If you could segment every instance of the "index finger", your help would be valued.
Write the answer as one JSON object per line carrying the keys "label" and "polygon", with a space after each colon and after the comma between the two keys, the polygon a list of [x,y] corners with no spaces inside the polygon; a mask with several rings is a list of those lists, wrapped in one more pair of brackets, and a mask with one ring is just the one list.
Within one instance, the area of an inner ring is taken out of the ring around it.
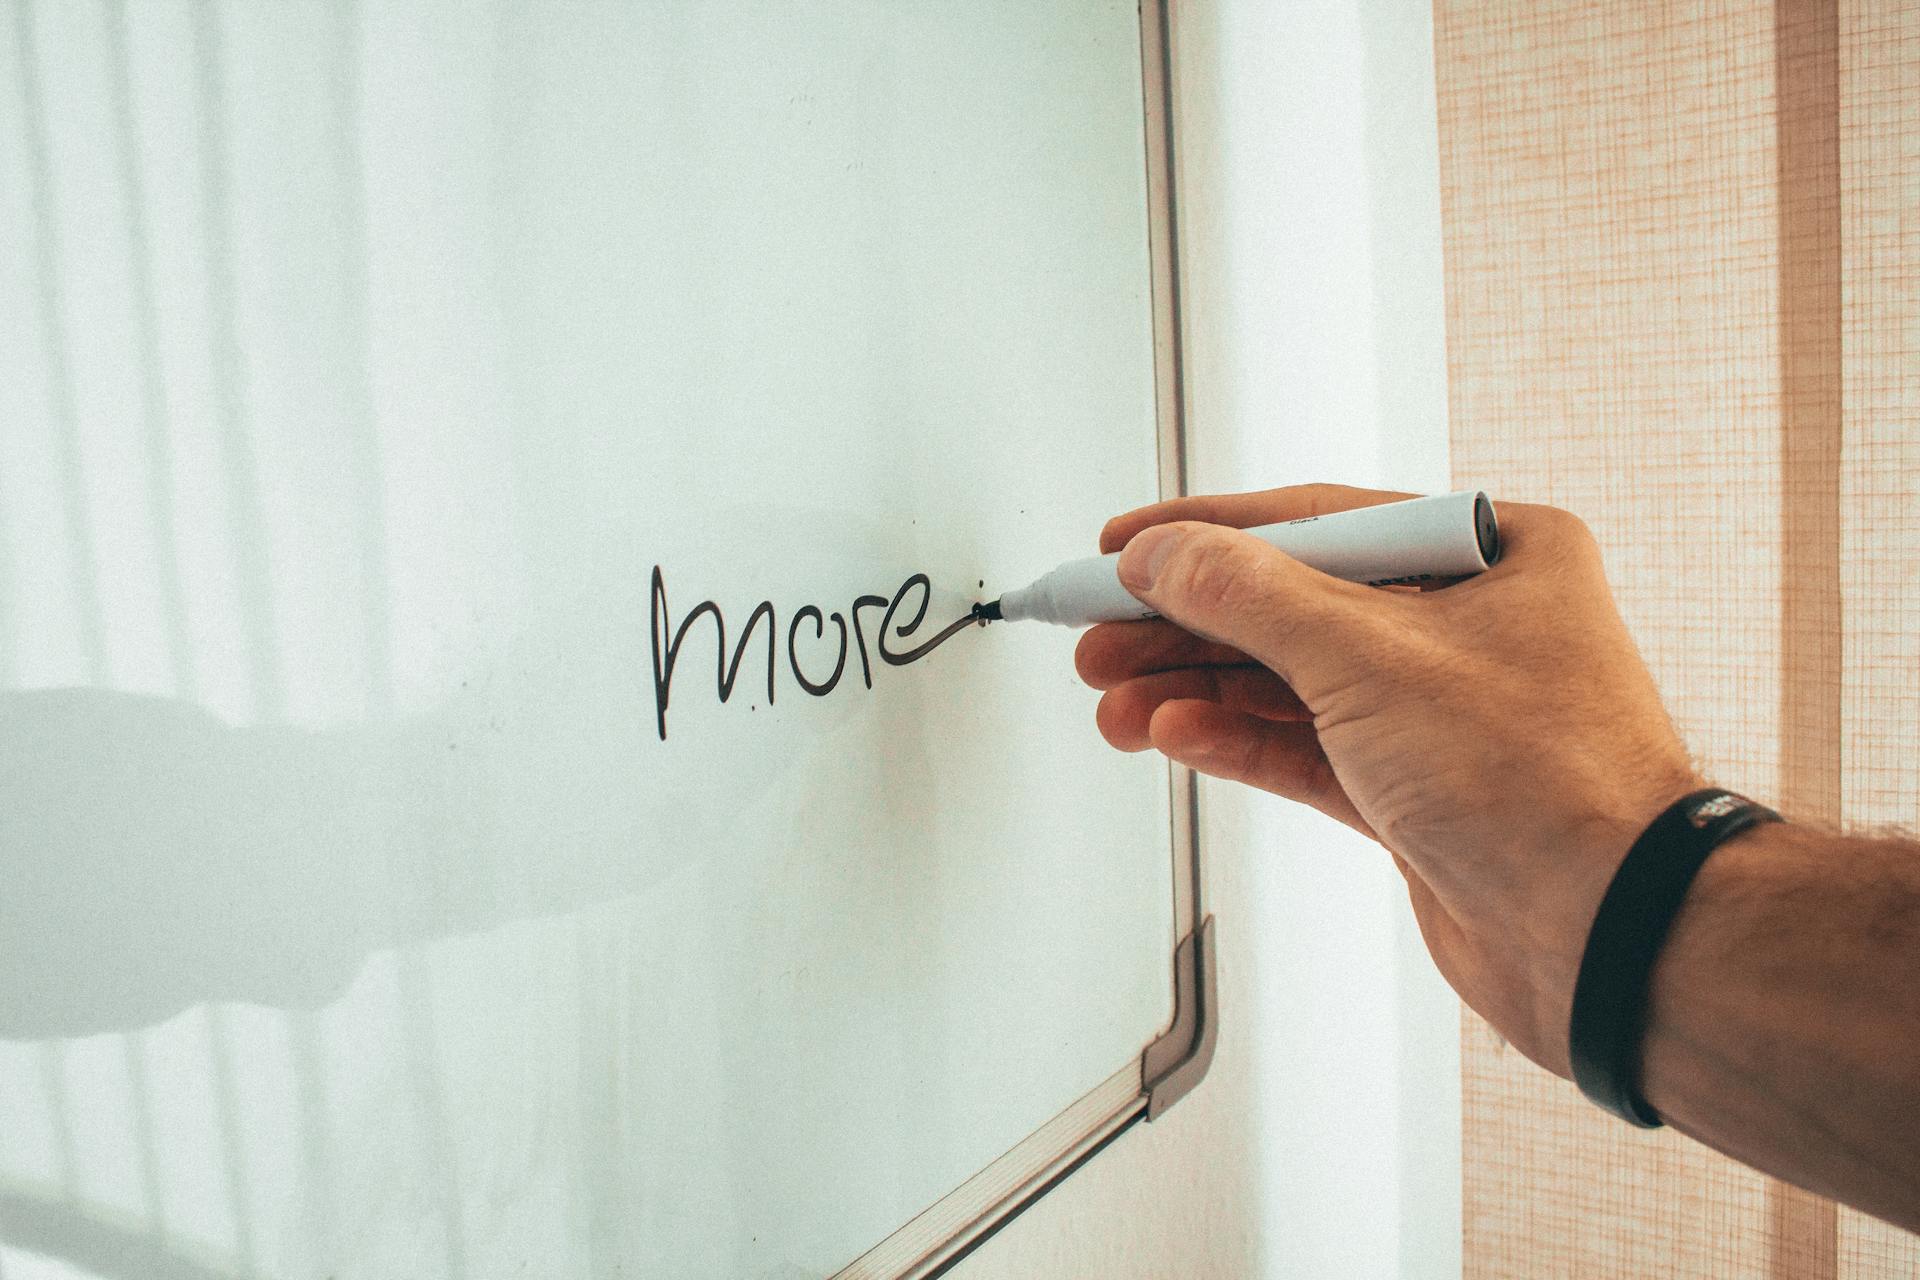
{"label": "index finger", "polygon": [[1331,484],[1306,484],[1238,494],[1188,496],[1159,502],[1115,517],[1107,523],[1100,534],[1100,551],[1106,553],[1121,550],[1138,531],[1160,523],[1188,520],[1246,528],[1409,499],[1420,495]]}

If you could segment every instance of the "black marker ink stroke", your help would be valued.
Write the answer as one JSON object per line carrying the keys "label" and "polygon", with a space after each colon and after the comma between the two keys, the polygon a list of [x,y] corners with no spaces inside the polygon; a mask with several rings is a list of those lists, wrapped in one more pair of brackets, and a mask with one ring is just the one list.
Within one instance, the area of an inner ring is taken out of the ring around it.
{"label": "black marker ink stroke", "polygon": [[862,595],[855,599],[849,611],[852,616],[855,636],[858,644],[864,687],[872,689],[872,679],[864,634],[861,626],[860,611],[863,607],[886,607],[890,603],[886,597],[870,595]]}
{"label": "black marker ink stroke", "polygon": [[656,565],[653,572],[650,617],[652,636],[657,722],[660,739],[666,739],[665,717],[671,685],[680,650],[692,625],[703,615],[711,615],[717,632],[716,663],[718,698],[723,703],[730,699],[752,631],[764,616],[768,623],[767,701],[772,705],[775,693],[775,615],[772,603],[763,601],[755,607],[735,646],[731,664],[727,662],[726,624],[718,604],[711,600],[702,601],[685,617],[667,640],[667,603],[662,570]]}
{"label": "black marker ink stroke", "polygon": [[824,638],[824,618],[819,608],[808,604],[795,612],[790,621],[787,643],[790,668],[797,681],[808,694],[819,697],[830,693],[839,681],[846,667],[849,645],[848,627],[846,618],[836,610],[831,616],[838,627],[839,641],[838,658],[832,673],[823,683],[817,684],[810,680],[801,669],[796,640],[797,631],[802,621],[811,615],[814,622],[817,640]]}
{"label": "black marker ink stroke", "polygon": [[919,646],[902,654],[893,653],[887,645],[887,631],[894,615],[908,592],[918,586],[921,592],[920,604],[912,619],[894,630],[895,638],[905,639],[918,629],[926,614],[931,598],[930,580],[923,574],[915,574],[900,586],[882,619],[882,627],[876,643],[882,658],[891,665],[907,665],[925,656],[955,634],[978,621],[976,615],[971,611]]}
{"label": "black marker ink stroke", "polygon": [[[860,663],[863,686],[873,688],[873,678],[860,611],[863,607],[884,609],[874,644],[884,662],[895,667],[917,662],[960,631],[984,623],[978,606],[917,646],[902,652],[892,648],[888,639],[906,640],[917,632],[925,620],[932,594],[929,577],[917,573],[908,578],[890,598],[868,594],[856,597],[846,615],[836,611],[827,615],[817,606],[805,605],[791,615],[786,635],[789,668],[802,689],[812,697],[824,697],[837,687],[846,671],[849,646],[848,616]],[[775,700],[778,632],[776,611],[770,600],[756,604],[729,657],[726,622],[717,602],[703,599],[676,625],[671,621],[661,565],[654,565],[651,586],[650,621],[657,733],[663,742],[667,736],[666,717],[674,674],[689,631],[702,616],[712,616],[716,643],[716,687],[720,703],[729,701],[755,628],[764,619],[767,624],[767,702]],[[838,653],[831,675],[817,683],[803,671],[796,643],[802,622],[811,619],[817,642],[825,639],[825,622],[830,618],[838,629]],[[895,618],[916,589],[920,598],[911,618],[896,625]]]}
{"label": "black marker ink stroke", "polygon": [[882,656],[892,665],[905,665],[919,660],[961,631],[981,624],[972,612],[957,619],[920,646],[903,654],[896,655],[887,651],[882,641]]}

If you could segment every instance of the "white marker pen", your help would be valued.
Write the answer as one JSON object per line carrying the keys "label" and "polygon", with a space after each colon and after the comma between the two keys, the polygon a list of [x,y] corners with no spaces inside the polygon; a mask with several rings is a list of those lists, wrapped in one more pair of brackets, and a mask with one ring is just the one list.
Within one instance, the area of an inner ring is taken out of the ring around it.
{"label": "white marker pen", "polygon": [[[1360,508],[1249,529],[1250,533],[1305,564],[1337,578],[1373,585],[1408,583],[1473,575],[1491,567],[1500,556],[1499,534],[1492,504],[1483,492],[1459,492]],[[1121,584],[1117,573],[1118,553],[1067,562],[1026,587],[974,608],[979,621],[1036,620],[1071,626],[1154,617],[1154,613]]]}

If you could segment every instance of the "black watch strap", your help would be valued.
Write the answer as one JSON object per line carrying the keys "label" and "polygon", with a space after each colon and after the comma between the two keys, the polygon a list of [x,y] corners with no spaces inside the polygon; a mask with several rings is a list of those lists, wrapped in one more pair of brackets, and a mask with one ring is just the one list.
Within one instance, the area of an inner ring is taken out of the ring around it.
{"label": "black watch strap", "polygon": [[1693,879],[1713,849],[1732,836],[1756,824],[1781,820],[1777,813],[1733,792],[1717,788],[1692,792],[1661,813],[1638,838],[1615,873],[1595,915],[1576,980],[1569,1031],[1571,1067],[1576,1084],[1592,1102],[1635,1125],[1651,1129],[1664,1123],[1639,1091],[1639,1060],[1650,976],[1661,947]]}

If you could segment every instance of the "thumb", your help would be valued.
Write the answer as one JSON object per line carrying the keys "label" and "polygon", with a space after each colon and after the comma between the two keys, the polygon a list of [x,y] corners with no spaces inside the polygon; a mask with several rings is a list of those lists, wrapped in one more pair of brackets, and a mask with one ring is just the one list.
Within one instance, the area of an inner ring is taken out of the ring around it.
{"label": "thumb", "polygon": [[1332,677],[1368,626],[1376,592],[1317,572],[1241,529],[1199,522],[1174,522],[1150,527],[1135,535],[1121,553],[1117,572],[1124,586],[1163,617],[1194,633],[1232,647],[1275,670],[1312,706],[1311,692]]}

